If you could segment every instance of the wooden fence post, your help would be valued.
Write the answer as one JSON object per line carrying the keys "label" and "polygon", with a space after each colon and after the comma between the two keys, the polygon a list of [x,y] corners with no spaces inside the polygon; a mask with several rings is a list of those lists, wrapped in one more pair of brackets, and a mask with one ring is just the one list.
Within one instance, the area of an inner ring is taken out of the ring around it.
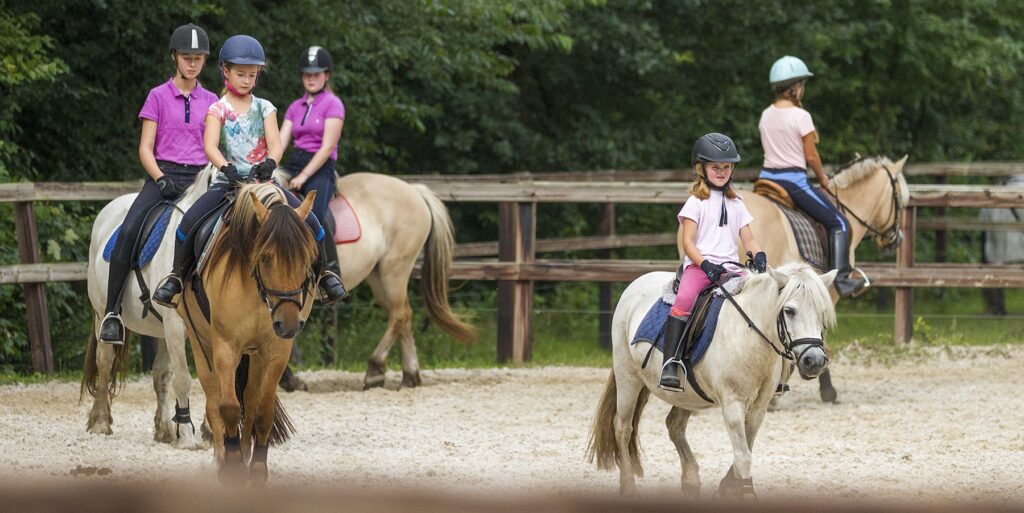
{"label": "wooden fence post", "polygon": [[[499,363],[510,361],[517,363],[529,361],[532,354],[532,315],[533,281],[519,280],[517,275],[515,280],[498,280],[498,312],[497,357]],[[499,262],[532,263],[535,259],[536,203],[514,202],[504,202],[499,204]]]}
{"label": "wooden fence post", "polygon": [[[612,283],[602,282],[599,285],[599,315],[598,340],[601,347],[607,350],[611,350],[611,327],[613,314],[612,309]],[[611,236],[616,235],[615,208],[615,203],[604,203],[603,208],[603,214],[599,229],[600,235]],[[599,251],[598,257],[602,259],[613,259],[615,255],[613,248]]]}
{"label": "wooden fence post", "polygon": [[[894,343],[898,345],[904,344],[910,341],[912,337],[913,317],[913,289],[909,287],[897,287],[895,294],[894,337]],[[903,210],[900,221],[901,228],[905,237],[897,252],[897,269],[913,267],[914,262],[916,219],[916,207],[910,207]]]}
{"label": "wooden fence post", "polygon": [[[53,359],[50,339],[48,313],[45,293],[45,283],[31,283],[24,286],[29,338],[33,369],[37,373],[52,374],[54,371]],[[40,254],[33,206],[31,202],[15,202],[14,209],[16,232],[20,261],[26,264],[39,263]]]}

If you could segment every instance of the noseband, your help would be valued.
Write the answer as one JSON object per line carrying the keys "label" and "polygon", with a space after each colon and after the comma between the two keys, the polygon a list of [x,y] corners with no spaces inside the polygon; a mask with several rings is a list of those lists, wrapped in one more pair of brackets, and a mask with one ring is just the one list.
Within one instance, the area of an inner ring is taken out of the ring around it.
{"label": "noseband", "polygon": [[[265,285],[262,279],[260,271],[260,266],[257,264],[253,273],[259,294],[266,305],[272,318],[279,306],[288,303],[293,303],[302,311],[308,299],[309,294],[308,289],[312,279],[312,274],[308,273],[299,288],[290,290],[279,290],[270,288]],[[271,304],[271,298],[277,299],[276,303]],[[300,295],[301,301],[295,298]]]}

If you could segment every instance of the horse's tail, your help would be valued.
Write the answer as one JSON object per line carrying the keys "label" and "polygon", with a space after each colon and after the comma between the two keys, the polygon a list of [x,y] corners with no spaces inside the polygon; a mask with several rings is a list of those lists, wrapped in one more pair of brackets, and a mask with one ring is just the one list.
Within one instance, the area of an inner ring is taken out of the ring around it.
{"label": "horse's tail", "polygon": [[475,342],[478,338],[477,330],[465,322],[451,310],[448,300],[448,279],[454,253],[454,237],[451,219],[443,202],[428,188],[417,183],[414,187],[426,203],[431,217],[431,229],[425,246],[420,283],[422,293],[430,319],[444,331],[458,340],[464,342]]}
{"label": "horse's tail", "polygon": [[[273,425],[270,432],[268,440],[269,445],[276,446],[281,445],[290,439],[291,435],[295,432],[295,428],[290,418],[284,408],[279,397],[275,397],[275,409]],[[244,396],[245,391],[249,379],[250,359],[249,355],[243,354],[236,370],[235,383],[236,398],[240,405],[242,414],[241,419],[245,419]],[[242,427],[240,422],[239,429]]]}
{"label": "horse's tail", "polygon": [[[598,468],[604,470],[613,469],[617,464],[620,454],[615,432],[615,421],[617,414],[617,386],[613,369],[609,375],[605,390],[597,409],[589,440],[587,452],[587,460],[592,463],[596,461]],[[643,477],[643,470],[638,439],[638,427],[641,416],[649,398],[650,392],[647,388],[643,387],[637,400],[632,417],[632,428],[628,447],[634,473],[637,477]]]}
{"label": "horse's tail", "polygon": [[[99,369],[96,362],[96,352],[98,348],[98,340],[96,334],[99,324],[99,318],[94,314],[94,324],[87,343],[82,380],[80,386],[80,403],[83,399],[86,392],[94,398],[97,392],[97,381],[99,374]],[[115,346],[115,356],[108,382],[108,391],[111,397],[115,397],[127,374],[127,364],[130,348],[126,339],[124,344]]]}

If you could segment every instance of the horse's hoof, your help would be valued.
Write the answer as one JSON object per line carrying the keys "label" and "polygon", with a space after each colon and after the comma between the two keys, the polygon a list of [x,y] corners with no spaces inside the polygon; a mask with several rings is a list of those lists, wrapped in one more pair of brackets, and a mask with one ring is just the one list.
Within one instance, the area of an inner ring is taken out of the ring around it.
{"label": "horse's hoof", "polygon": [[382,376],[380,379],[371,381],[364,381],[363,391],[369,390],[373,388],[380,388],[385,386],[385,380]]}
{"label": "horse's hoof", "polygon": [[266,463],[258,462],[250,463],[249,476],[249,483],[251,488],[265,488],[269,477],[268,467]]}
{"label": "horse's hoof", "polygon": [[422,383],[419,372],[418,371],[412,372],[407,372],[403,371],[403,378],[401,387],[404,388],[406,387],[411,388],[419,387]]}
{"label": "horse's hoof", "polygon": [[213,433],[208,423],[205,419],[201,425],[200,430],[201,438],[203,441],[212,442],[213,438]]}
{"label": "horse's hoof", "polygon": [[113,432],[110,426],[110,422],[97,420],[88,424],[87,428],[87,432],[94,434],[111,435]]}
{"label": "horse's hoof", "polygon": [[698,498],[700,495],[700,489],[701,487],[699,482],[694,483],[683,483],[681,487],[682,492],[685,496],[694,498]]}
{"label": "horse's hoof", "polygon": [[289,379],[282,379],[280,384],[283,390],[290,393],[297,390],[302,391],[308,391],[308,386],[302,379],[297,376],[293,374]]}
{"label": "horse's hoof", "polygon": [[218,470],[218,477],[221,483],[226,486],[243,486],[246,482],[248,478],[248,470],[243,462],[241,452],[235,453],[226,453],[225,458]]}
{"label": "horse's hoof", "polygon": [[835,403],[837,398],[837,392],[834,387],[825,387],[820,389],[820,396],[822,401],[826,403]]}
{"label": "horse's hoof", "polygon": [[174,448],[185,450],[199,450],[203,448],[202,443],[191,430],[191,426],[181,426],[181,430],[176,440],[172,444]]}

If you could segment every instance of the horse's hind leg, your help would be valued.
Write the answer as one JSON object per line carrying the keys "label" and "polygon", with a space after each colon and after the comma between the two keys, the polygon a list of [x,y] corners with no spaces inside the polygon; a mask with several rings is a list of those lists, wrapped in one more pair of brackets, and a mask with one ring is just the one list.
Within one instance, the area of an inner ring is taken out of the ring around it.
{"label": "horse's hind leg", "polygon": [[173,418],[174,410],[168,397],[171,386],[172,374],[170,367],[170,360],[168,356],[165,341],[157,339],[156,344],[157,349],[151,372],[154,390],[157,400],[156,411],[154,417],[154,441],[161,443],[172,443],[175,438],[175,432]]}
{"label": "horse's hind leg", "polygon": [[[383,386],[385,382],[387,367],[386,363],[388,354],[396,339],[402,336],[403,330],[411,341],[411,308],[408,304],[407,296],[403,291],[401,302],[396,301],[393,284],[384,284],[378,271],[374,271],[367,278],[378,304],[388,312],[388,324],[384,333],[368,362],[368,369],[364,378],[364,390]],[[406,371],[406,354],[403,341],[403,375]],[[416,377],[418,380],[418,361],[416,367]],[[416,359],[414,345],[412,357]]]}
{"label": "horse's hind leg", "polygon": [[620,473],[620,493],[627,495],[638,495],[635,476],[644,474],[639,462],[638,445],[636,441],[637,433],[633,431],[639,420],[639,412],[637,408],[644,385],[636,379],[631,376],[624,377],[616,375],[616,413],[614,421],[615,434],[618,447],[618,465]]}
{"label": "horse's hind leg", "polygon": [[186,338],[184,325],[180,318],[168,316],[164,324],[165,338],[162,342],[168,356],[175,398],[175,412],[173,426],[175,438],[174,446],[180,449],[201,449],[201,435],[197,435],[195,426],[191,418],[190,403],[190,393],[192,382],[192,378],[188,367],[185,342]]}
{"label": "horse's hind leg", "polygon": [[684,494],[695,497],[699,496],[700,488],[699,466],[686,438],[686,428],[692,412],[677,407],[673,407],[666,418],[666,424],[670,438],[675,446],[679,455],[682,469],[681,480],[681,488]]}
{"label": "horse's hind leg", "polygon": [[95,359],[97,370],[97,375],[95,388],[96,392],[92,407],[90,411],[87,423],[87,431],[96,434],[112,434],[112,424],[110,383],[112,378],[113,366],[115,358],[115,348],[109,344],[90,341],[96,344],[95,353]]}

